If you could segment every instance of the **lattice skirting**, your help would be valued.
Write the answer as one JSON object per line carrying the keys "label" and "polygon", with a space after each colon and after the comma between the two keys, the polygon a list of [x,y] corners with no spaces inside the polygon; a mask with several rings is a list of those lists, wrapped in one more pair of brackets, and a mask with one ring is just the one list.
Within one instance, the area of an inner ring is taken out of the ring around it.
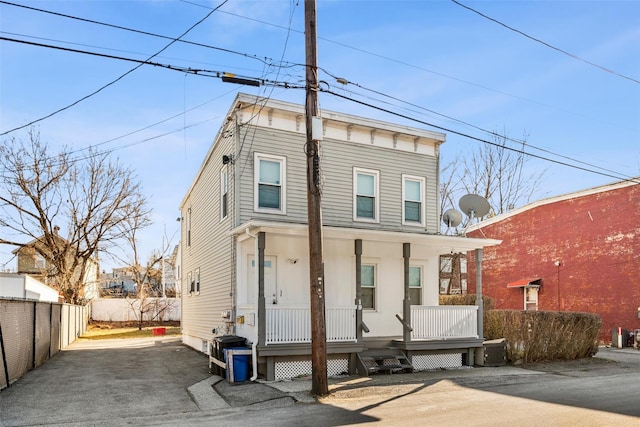
{"label": "lattice skirting", "polygon": [[[312,374],[312,364],[311,360],[292,360],[287,361],[275,362],[275,381],[279,380],[290,379],[303,376],[308,376]],[[343,375],[348,372],[348,358],[337,358],[335,359],[327,359],[327,377],[333,377]]]}
{"label": "lattice skirting", "polygon": [[446,368],[457,368],[462,367],[462,353],[449,353],[445,354],[436,354],[412,355],[412,364],[415,371],[432,370]]}

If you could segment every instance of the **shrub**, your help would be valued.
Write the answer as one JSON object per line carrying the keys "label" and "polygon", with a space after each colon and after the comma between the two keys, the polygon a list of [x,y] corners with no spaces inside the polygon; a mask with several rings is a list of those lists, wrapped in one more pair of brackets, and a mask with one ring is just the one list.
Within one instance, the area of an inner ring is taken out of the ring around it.
{"label": "shrub", "polygon": [[484,317],[484,335],[486,340],[504,338],[506,342],[508,360],[512,363],[522,362],[526,363],[553,360],[569,360],[586,357],[590,357],[597,353],[598,347],[598,335],[602,322],[599,316],[589,313],[537,311],[496,310],[489,310]]}
{"label": "shrub", "polygon": [[[439,305],[476,305],[476,294],[465,294],[461,295],[439,295]],[[483,296],[483,308],[484,312],[491,310],[494,306],[494,302],[492,298],[487,296]]]}

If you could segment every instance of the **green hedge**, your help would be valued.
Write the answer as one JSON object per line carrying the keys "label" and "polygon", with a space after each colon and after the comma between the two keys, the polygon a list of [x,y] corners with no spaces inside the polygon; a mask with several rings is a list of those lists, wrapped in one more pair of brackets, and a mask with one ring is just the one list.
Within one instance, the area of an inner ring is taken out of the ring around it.
{"label": "green hedge", "polygon": [[594,356],[598,350],[598,335],[602,322],[599,316],[589,313],[536,311],[500,310],[490,310],[484,313],[484,336],[486,340],[504,338],[507,346],[507,358],[512,363],[527,363],[551,360],[568,360]]}

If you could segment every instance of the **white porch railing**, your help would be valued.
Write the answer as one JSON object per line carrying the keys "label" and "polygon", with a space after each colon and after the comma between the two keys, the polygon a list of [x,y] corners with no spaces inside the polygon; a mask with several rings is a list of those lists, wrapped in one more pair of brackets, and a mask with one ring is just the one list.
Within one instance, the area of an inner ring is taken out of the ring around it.
{"label": "white porch railing", "polygon": [[[265,344],[311,343],[311,313],[309,307],[266,306],[266,331]],[[326,332],[327,342],[341,342],[356,341],[355,306],[349,307],[337,307],[325,308]]]}
{"label": "white porch railing", "polygon": [[413,329],[411,336],[412,339],[437,339],[478,337],[477,318],[478,306],[411,306],[411,325]]}

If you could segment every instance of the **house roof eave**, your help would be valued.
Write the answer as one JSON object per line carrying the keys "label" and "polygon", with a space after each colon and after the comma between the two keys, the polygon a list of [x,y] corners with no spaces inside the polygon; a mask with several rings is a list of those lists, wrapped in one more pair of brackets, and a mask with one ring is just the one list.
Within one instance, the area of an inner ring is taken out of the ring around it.
{"label": "house roof eave", "polygon": [[[442,253],[456,252],[465,252],[490,246],[498,245],[503,242],[497,239],[477,238],[408,232],[402,231],[374,230],[376,229],[323,226],[323,237],[333,239],[361,239],[370,241],[396,243],[409,243],[430,246]],[[308,224],[251,220],[230,231],[228,235],[253,237],[257,233],[262,231],[281,235],[300,236],[307,236]]]}

